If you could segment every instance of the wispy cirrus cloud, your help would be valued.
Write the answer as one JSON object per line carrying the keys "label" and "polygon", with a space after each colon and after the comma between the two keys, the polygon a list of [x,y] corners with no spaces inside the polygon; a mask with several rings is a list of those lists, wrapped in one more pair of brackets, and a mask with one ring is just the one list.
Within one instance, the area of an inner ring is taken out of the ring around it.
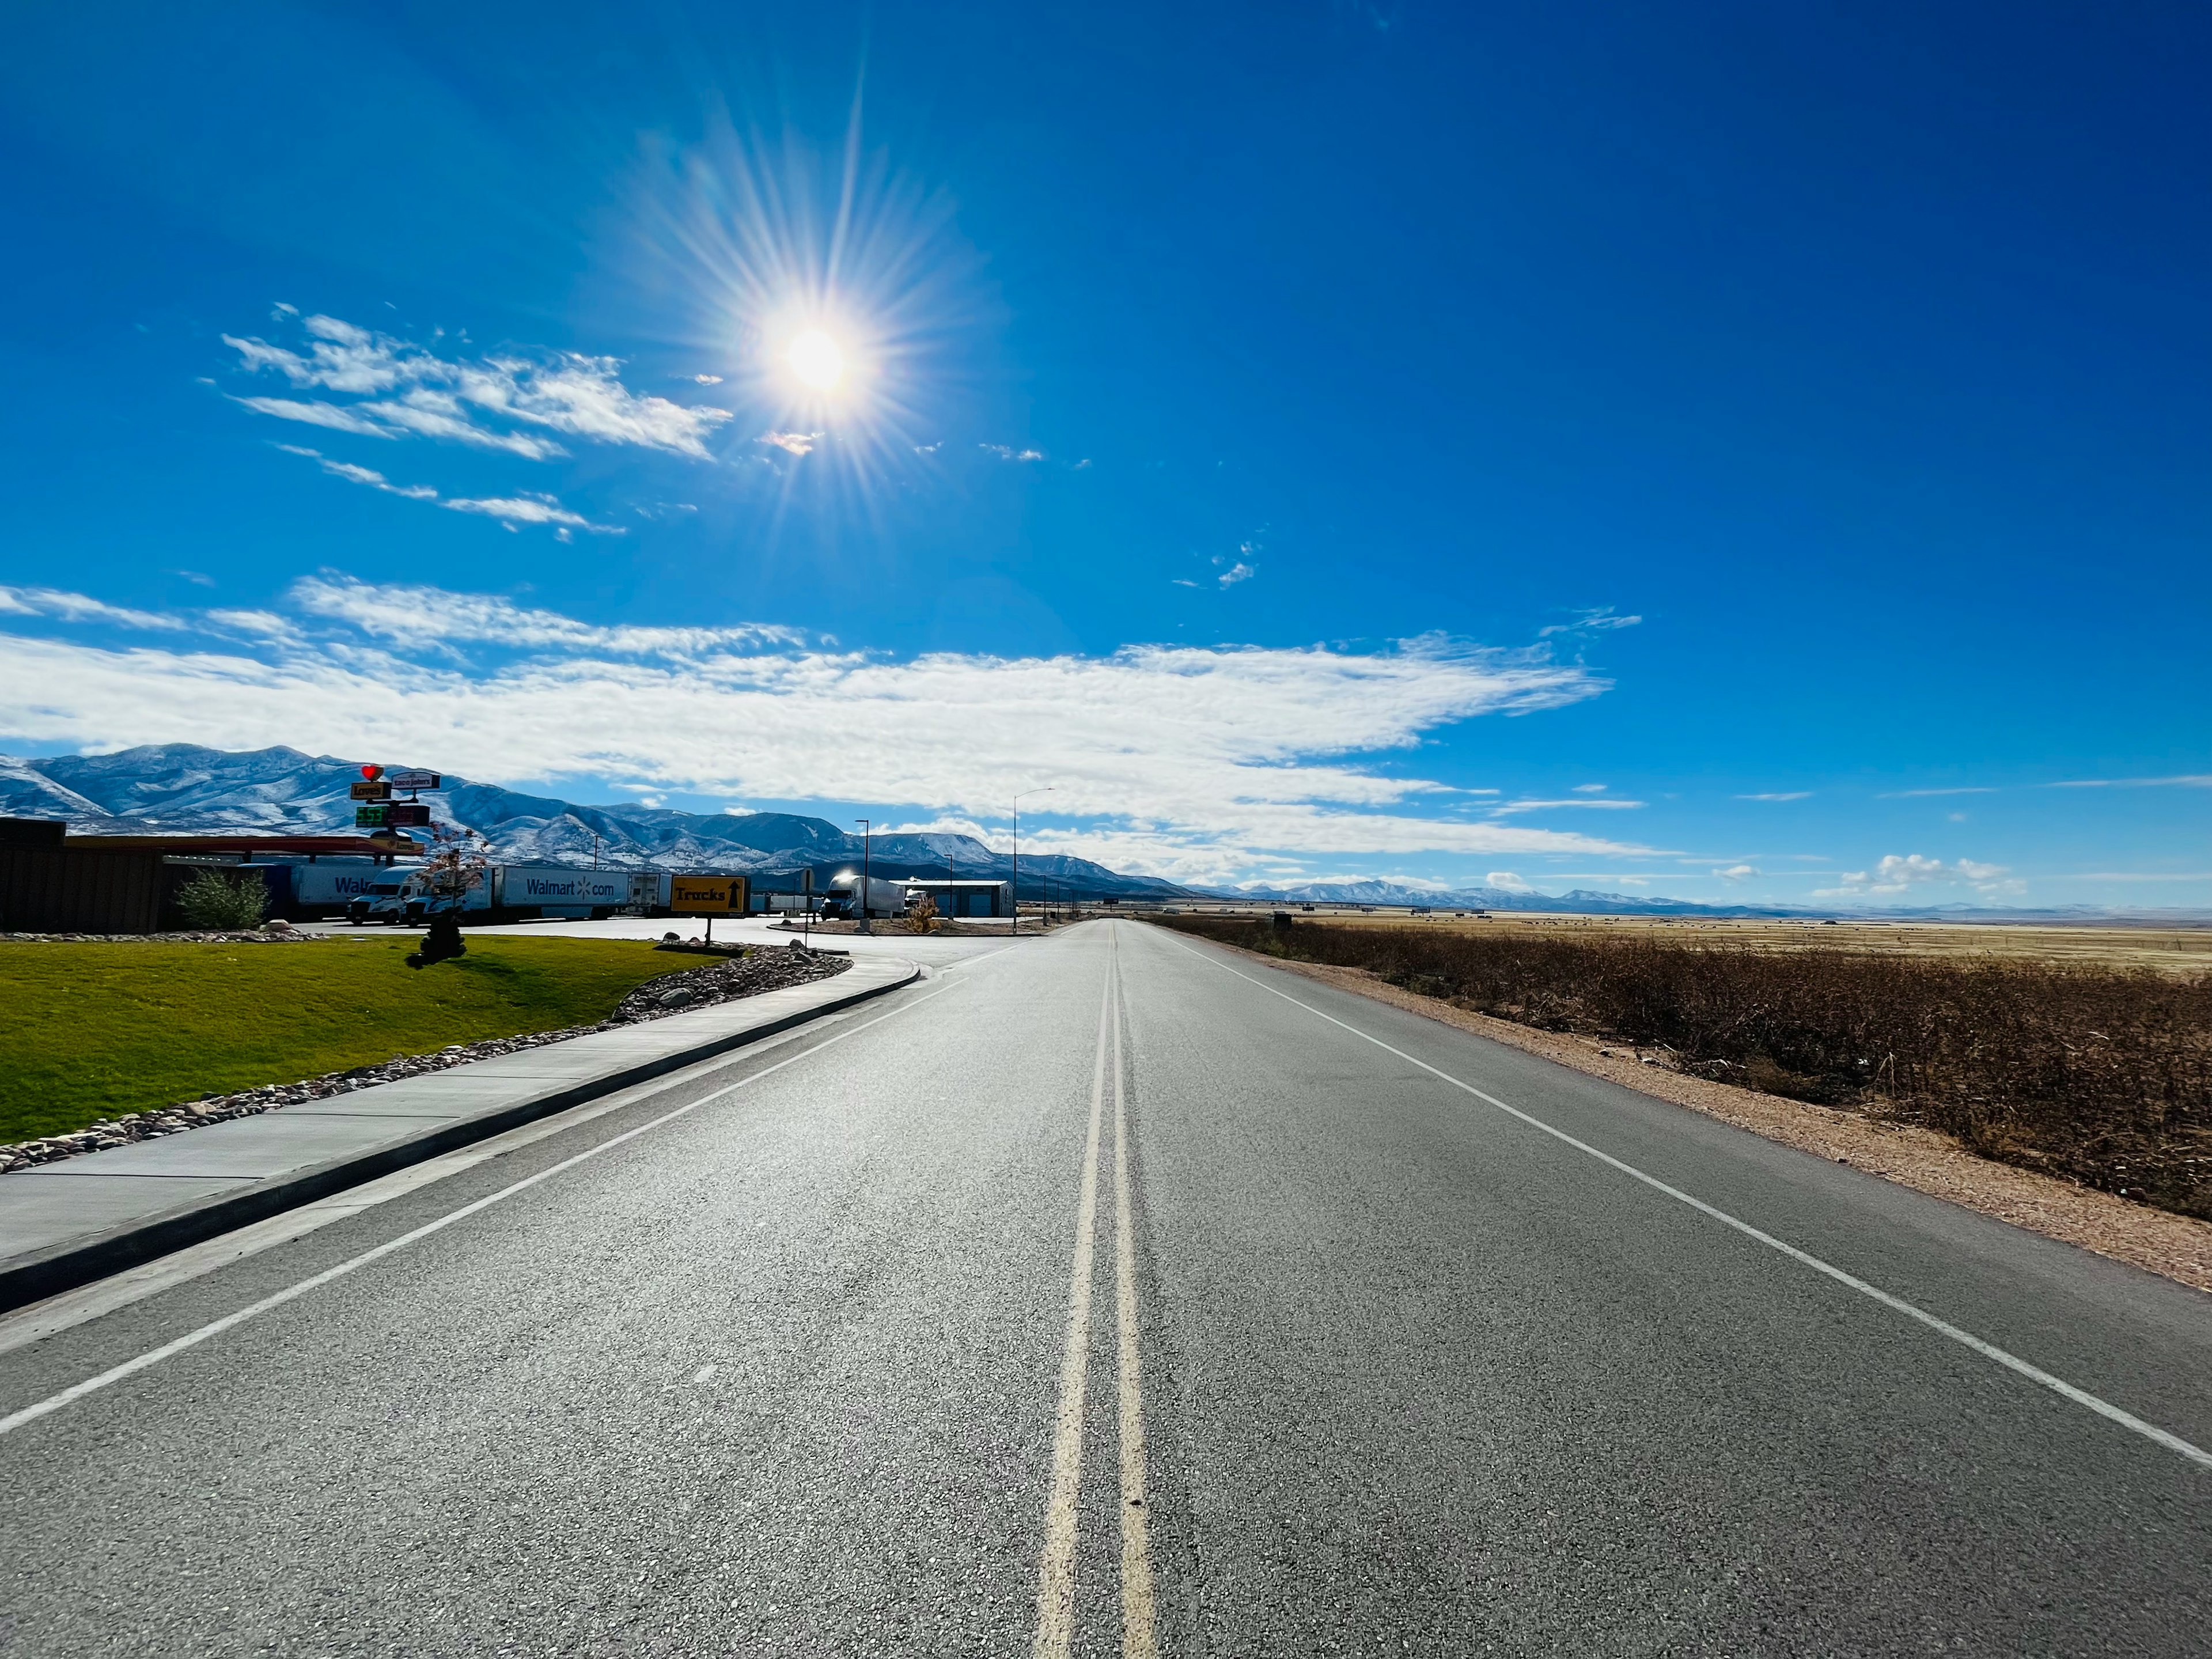
{"label": "wispy cirrus cloud", "polygon": [[252,337],[222,336],[248,374],[280,375],[296,391],[317,391],[353,401],[250,395],[234,400],[264,416],[388,440],[411,434],[544,459],[568,453],[550,433],[603,444],[632,446],[706,459],[707,441],[730,416],[728,410],[634,393],[621,382],[619,360],[568,352],[512,352],[465,359],[444,357],[427,348],[326,315],[310,315],[297,322],[304,338],[296,349]]}
{"label": "wispy cirrus cloud", "polygon": [[1737,794],[1734,799],[1774,803],[1783,803],[1809,799],[1813,791],[1791,791]]}
{"label": "wispy cirrus cloud", "polygon": [[808,456],[824,434],[819,432],[788,432],[772,429],[762,434],[755,441],[761,445],[773,447],[797,457]]}
{"label": "wispy cirrus cloud", "polygon": [[1998,792],[1994,787],[1972,786],[1916,789],[1884,793],[1875,798],[1885,799],[1925,799]]}
{"label": "wispy cirrus cloud", "polygon": [[2149,787],[2212,787],[2212,774],[2129,778],[2070,780],[2054,783],[2045,787],[2066,788]]}
{"label": "wispy cirrus cloud", "polygon": [[948,814],[994,817],[1048,755],[1058,790],[1036,843],[1188,879],[1220,879],[1285,855],[1633,854],[1642,849],[1572,832],[1422,814],[1437,785],[1373,768],[1364,757],[1416,748],[1425,732],[1473,718],[1553,708],[1599,694],[1604,682],[1540,650],[1495,650],[1431,636],[1367,653],[1327,648],[1133,647],[1106,655],[1015,659],[944,652],[896,661],[774,627],[705,629],[603,626],[503,598],[325,574],[295,582],[283,610],[295,635],[167,649],[109,650],[0,629],[0,730],[80,747],[179,739],[233,748],[283,742],[335,751],[430,755],[453,770],[495,781],[615,777],[720,797],[805,800],[822,794],[821,755],[833,753],[880,797]]}
{"label": "wispy cirrus cloud", "polygon": [[1639,625],[1644,620],[1640,615],[1620,615],[1612,605],[1578,611],[1571,621],[1547,626],[1538,630],[1539,637],[1549,637],[1580,632],[1597,632],[1619,629]]}
{"label": "wispy cirrus cloud", "polygon": [[381,473],[368,467],[330,459],[313,448],[288,444],[275,446],[282,452],[315,460],[324,473],[361,485],[409,499],[434,500],[439,493],[428,485],[395,485]]}
{"label": "wispy cirrus cloud", "polygon": [[0,587],[0,614],[50,618],[68,623],[104,624],[142,630],[182,631],[191,624],[173,615],[117,606],[81,593],[48,587]]}
{"label": "wispy cirrus cloud", "polygon": [[599,534],[625,534],[622,527],[595,525],[580,515],[561,506],[555,496],[526,493],[518,496],[476,499],[455,497],[441,502],[447,509],[495,518],[512,527],[519,522],[586,529]]}
{"label": "wispy cirrus cloud", "polygon": [[1036,449],[992,443],[981,443],[977,447],[1001,459],[1018,464],[1028,464],[1044,461],[1047,458],[1043,452]]}
{"label": "wispy cirrus cloud", "polygon": [[362,486],[410,500],[433,501],[445,509],[494,518],[512,529],[523,523],[556,526],[562,532],[579,528],[598,534],[626,534],[623,527],[597,524],[562,505],[555,495],[529,491],[515,496],[482,498],[441,498],[434,488],[426,485],[397,485],[376,470],[327,458],[313,449],[292,445],[278,445],[283,452],[315,459],[325,473]]}
{"label": "wispy cirrus cloud", "polygon": [[1578,798],[1550,799],[1527,799],[1499,803],[1486,809],[1494,815],[1501,816],[1534,811],[1565,809],[1605,810],[1612,811],[1642,809],[1647,805],[1642,800],[1585,795]]}
{"label": "wispy cirrus cloud", "polygon": [[611,626],[589,624],[548,610],[520,606],[501,596],[457,592],[425,585],[368,583],[344,575],[317,574],[295,580],[287,596],[296,609],[315,617],[343,623],[370,636],[398,644],[418,641],[502,645],[526,650],[548,648],[566,653],[605,651],[622,655],[687,656],[703,652],[757,650],[805,645],[808,638],[799,630],[765,623],[714,628]]}

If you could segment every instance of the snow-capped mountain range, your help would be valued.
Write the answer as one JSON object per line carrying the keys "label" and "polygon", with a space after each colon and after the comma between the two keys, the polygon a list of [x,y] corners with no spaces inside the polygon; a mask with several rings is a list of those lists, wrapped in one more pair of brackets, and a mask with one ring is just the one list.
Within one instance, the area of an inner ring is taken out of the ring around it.
{"label": "snow-capped mountain range", "polygon": [[[174,743],[100,755],[0,759],[0,817],[64,818],[74,834],[183,834],[246,830],[267,834],[352,834],[351,784],[361,776],[357,762],[283,748],[234,752]],[[823,878],[860,860],[861,840],[819,817],[775,812],[692,813],[628,804],[594,807],[473,782],[447,774],[443,790],[423,796],[434,817],[483,834],[497,861],[792,877],[811,866]],[[2142,915],[2197,924],[2205,911],[2127,912],[2078,907],[2006,909],[1963,906],[1826,909],[1780,905],[1734,905],[1578,890],[1559,895],[1492,886],[1441,890],[1380,880],[1339,881],[1207,891],[1119,872],[1066,854],[1028,854],[1021,860],[1024,897],[1039,896],[1047,877],[1072,896],[1620,915],[1727,916],[1853,915],[1915,919],[2085,921]],[[1006,879],[1012,860],[969,836],[934,834],[877,834],[869,854],[873,872],[884,878],[918,876]]]}
{"label": "snow-capped mountain range", "polygon": [[[362,776],[358,762],[280,748],[241,752],[166,744],[100,755],[0,759],[0,816],[64,818],[74,834],[176,834],[249,831],[268,834],[352,834],[355,817],[349,787]],[[769,876],[842,868],[861,860],[862,840],[818,817],[774,812],[698,814],[629,805],[592,806],[476,783],[447,774],[442,789],[422,795],[435,820],[477,830],[501,863],[644,868]],[[891,834],[873,836],[869,864],[878,877],[928,876],[1005,879],[1012,872],[1011,858],[965,835]],[[1031,854],[1022,858],[1023,892],[1048,877],[1079,896],[1182,897],[1190,890],[1062,854]]]}

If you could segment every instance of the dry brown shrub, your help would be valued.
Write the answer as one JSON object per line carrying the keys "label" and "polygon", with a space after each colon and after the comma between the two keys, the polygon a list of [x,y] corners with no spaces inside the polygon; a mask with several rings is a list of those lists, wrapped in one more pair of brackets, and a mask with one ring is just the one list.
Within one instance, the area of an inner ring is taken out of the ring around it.
{"label": "dry brown shrub", "polygon": [[1654,939],[1539,937],[1304,925],[1285,929],[1224,918],[1164,917],[1179,930],[1273,955],[1367,969],[1405,988],[1517,1022],[1667,1049],[1684,1070],[1784,1096],[1917,1122],[1954,1135],[1973,1150],[2187,1214],[2212,1218],[2212,975],[2178,980],[2142,969],[1988,958],[1886,956],[1826,949],[1781,954]]}

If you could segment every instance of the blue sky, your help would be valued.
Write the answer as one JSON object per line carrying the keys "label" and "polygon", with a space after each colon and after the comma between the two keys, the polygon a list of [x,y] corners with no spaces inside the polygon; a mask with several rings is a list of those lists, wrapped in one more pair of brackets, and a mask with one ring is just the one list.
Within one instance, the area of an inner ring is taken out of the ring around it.
{"label": "blue sky", "polygon": [[[1029,787],[1023,839],[1190,880],[1488,879],[1729,899],[2158,906],[2210,904],[2212,528],[2212,120],[2194,80],[2212,25],[2188,8],[1279,5],[1050,11],[1030,8],[125,7],[18,15],[0,60],[0,169],[15,257],[0,264],[0,439],[12,463],[0,586],[0,748],[27,755],[176,739],[412,762],[586,799],[787,808],[1006,834],[1008,797]],[[810,389],[791,353],[817,333],[842,354],[836,385]]]}

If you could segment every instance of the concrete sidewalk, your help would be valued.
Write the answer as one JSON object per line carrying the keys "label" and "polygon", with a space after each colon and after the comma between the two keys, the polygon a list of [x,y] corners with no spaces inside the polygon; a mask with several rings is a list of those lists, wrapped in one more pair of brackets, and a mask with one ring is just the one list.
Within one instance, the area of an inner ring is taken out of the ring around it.
{"label": "concrete sidewalk", "polygon": [[833,977],[680,1014],[0,1176],[0,1310],[16,1307],[515,1126],[653,1078],[915,981],[922,970],[913,962],[873,956]]}

